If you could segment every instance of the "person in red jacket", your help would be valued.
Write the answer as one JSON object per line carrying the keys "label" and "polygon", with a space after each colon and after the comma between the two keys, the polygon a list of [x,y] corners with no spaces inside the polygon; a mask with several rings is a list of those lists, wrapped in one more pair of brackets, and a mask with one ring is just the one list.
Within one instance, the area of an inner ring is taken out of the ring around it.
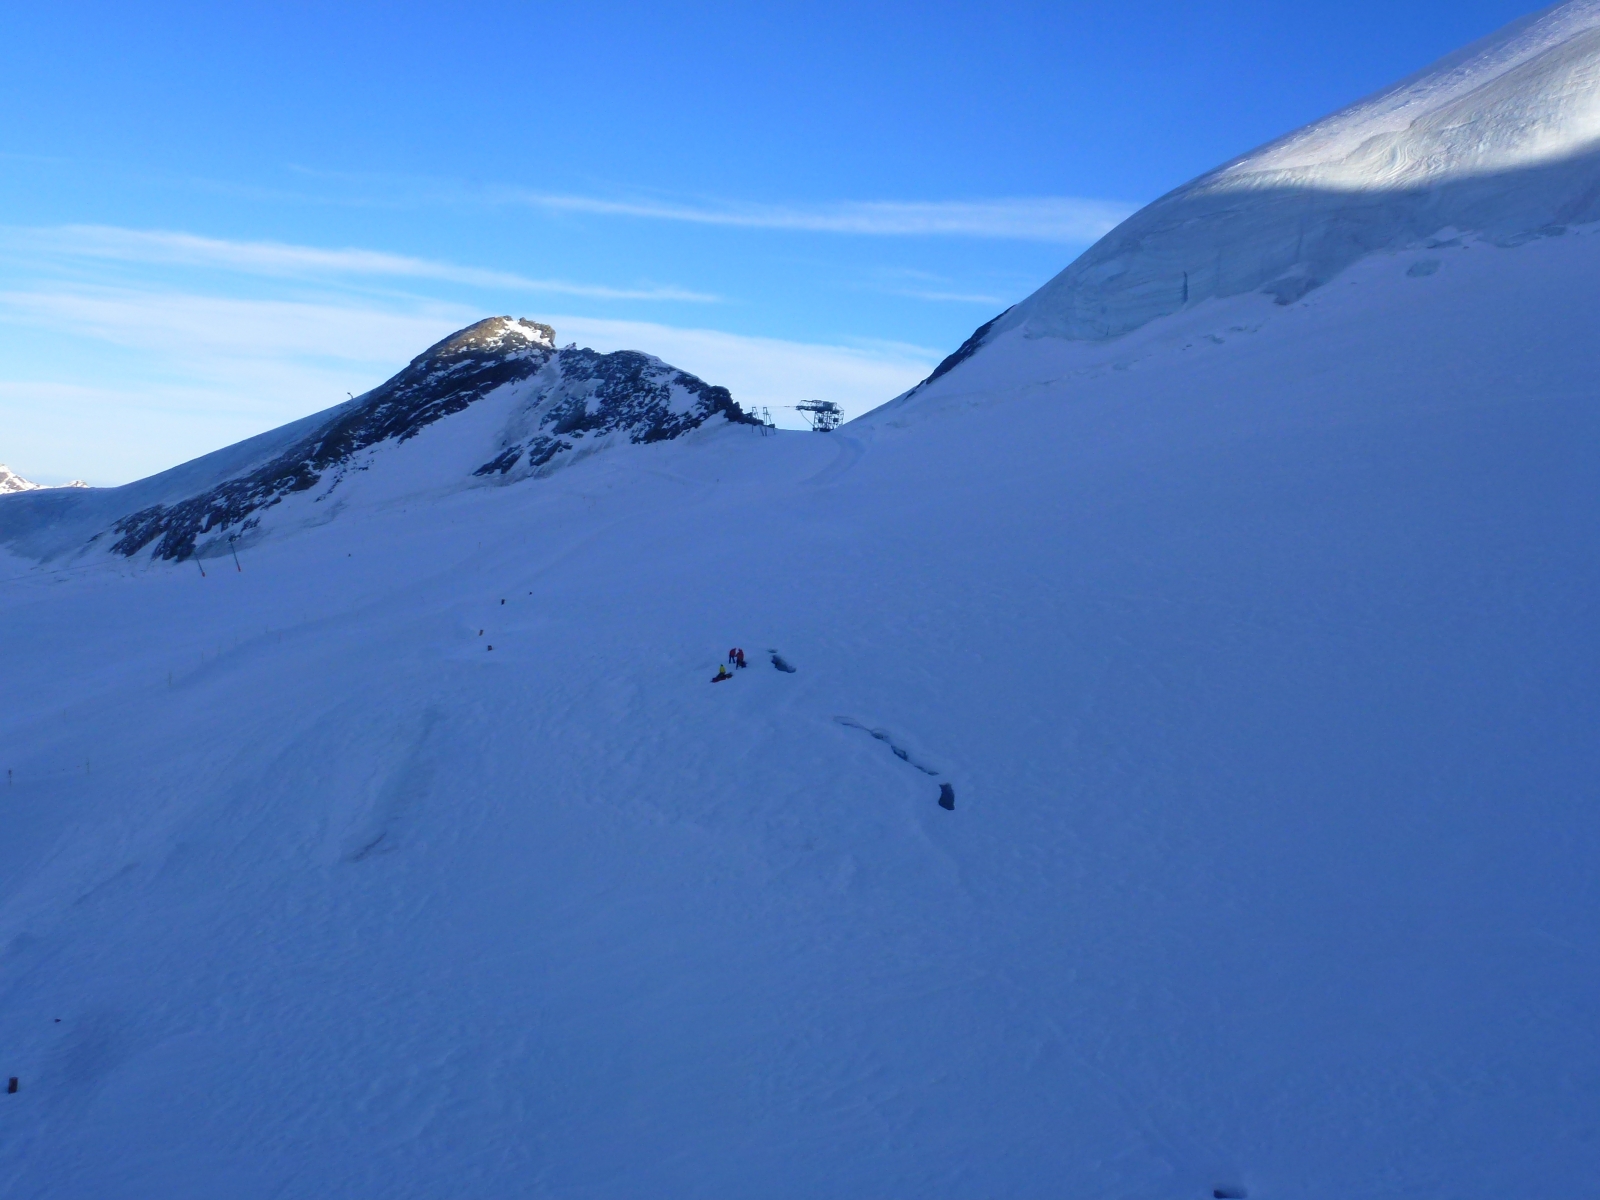
{"label": "person in red jacket", "polygon": [[745,668],[746,664],[745,654],[741,647],[734,651],[736,666],[740,669]]}

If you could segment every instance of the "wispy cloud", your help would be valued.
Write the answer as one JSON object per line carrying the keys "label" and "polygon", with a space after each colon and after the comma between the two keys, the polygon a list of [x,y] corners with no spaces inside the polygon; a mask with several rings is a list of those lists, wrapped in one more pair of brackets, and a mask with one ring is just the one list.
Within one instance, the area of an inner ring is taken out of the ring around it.
{"label": "wispy cloud", "polygon": [[413,302],[391,308],[360,302],[253,299],[194,293],[151,286],[36,286],[30,289],[0,292],[0,322],[92,338],[119,347],[180,360],[218,382],[247,378],[241,368],[248,364],[252,380],[266,363],[300,360],[363,365],[402,364],[445,335],[482,315],[478,310],[462,306]]}
{"label": "wispy cloud", "polygon": [[[43,379],[0,379],[0,419],[8,462],[27,464],[22,474],[40,483],[61,483],[79,477],[97,486],[112,486],[147,476],[286,422],[294,413],[306,411],[306,396],[327,397],[330,404],[361,385],[354,380],[308,367],[297,371],[281,369],[270,379],[252,379],[245,390],[223,385],[207,386],[200,379],[126,379],[102,383],[66,383]],[[275,397],[273,391],[297,394]]]}
{"label": "wispy cloud", "polygon": [[136,230],[103,226],[68,226],[42,229],[6,229],[5,240],[11,247],[56,255],[159,265],[192,266],[274,277],[322,278],[353,277],[429,280],[473,286],[591,298],[717,303],[718,296],[669,286],[615,287],[525,276],[364,249],[327,249],[276,242],[224,240],[179,232]]}
{"label": "wispy cloud", "polygon": [[[574,339],[601,351],[624,349],[644,350],[714,383],[728,387],[738,402],[785,410],[804,400],[823,398],[837,402],[851,418],[888,400],[924,378],[942,355],[936,350],[890,342],[862,342],[852,345],[806,343],[647,323],[556,315],[550,317],[560,341]],[[799,425],[799,418],[791,415],[782,424]]]}
{"label": "wispy cloud", "polygon": [[369,389],[440,338],[484,314],[475,309],[415,302],[392,304],[332,295],[323,300],[245,299],[143,286],[83,286],[36,280],[30,287],[0,291],[0,424],[8,458],[29,464],[42,477],[65,475],[103,484],[127,482],[270,429]]}
{"label": "wispy cloud", "polygon": [[297,165],[292,169],[297,176],[343,187],[337,200],[325,193],[297,198],[365,205],[400,206],[518,205],[541,210],[745,228],[896,237],[937,236],[1035,241],[1082,246],[1097,240],[1140,207],[1123,201],[1067,196],[1006,197],[977,199],[840,201],[812,203],[760,203],[716,197],[639,194],[600,195],[550,191],[500,184],[481,185],[440,178],[337,172]]}
{"label": "wispy cloud", "polygon": [[[140,174],[136,178],[265,203],[385,209],[523,207],[554,213],[565,212],[729,227],[891,237],[951,237],[1020,240],[1079,246],[1095,242],[1140,207],[1121,200],[1071,196],[1037,196],[918,200],[854,200],[764,203],[712,196],[691,196],[620,190],[608,195],[538,189],[498,183],[478,184],[450,177],[343,171],[292,164],[287,169],[306,186],[283,188],[192,176],[174,177]],[[577,295],[610,293],[576,290],[590,285],[550,281],[523,281],[530,286]],[[429,271],[450,271],[428,277],[457,279],[473,269],[428,262]],[[398,262],[413,263],[420,261],[389,255]]]}
{"label": "wispy cloud", "polygon": [[865,201],[803,206],[615,199],[510,189],[491,189],[491,197],[547,210],[631,217],[723,226],[885,236],[952,236],[1013,239],[1078,244],[1095,241],[1132,213],[1136,206],[1119,202],[1069,197],[1041,197],[962,201]]}
{"label": "wispy cloud", "polygon": [[[40,281],[0,293],[0,426],[6,430],[5,460],[25,474],[87,478],[96,483],[125,482],[317,411],[379,384],[429,345],[484,314],[475,308],[411,299],[338,296],[308,300],[238,298],[143,285],[97,286]],[[782,423],[797,423],[788,407],[808,398],[833,398],[852,416],[876,406],[923,378],[939,356],[935,350],[892,343],[819,344],[733,334],[717,330],[543,313],[563,342],[576,341],[602,351],[640,349],[730,389],[742,403],[769,406]],[[32,372],[44,378],[24,378],[30,358],[39,359]]]}
{"label": "wispy cloud", "polygon": [[1002,298],[988,294],[955,292],[919,289],[894,289],[886,288],[881,290],[890,295],[935,302],[978,304],[990,306],[1006,303]]}
{"label": "wispy cloud", "polygon": [[923,270],[901,266],[881,267],[866,272],[864,280],[851,286],[885,295],[908,298],[938,303],[956,303],[992,306],[1006,303],[1001,296],[987,292],[957,290],[956,282],[946,276]]}

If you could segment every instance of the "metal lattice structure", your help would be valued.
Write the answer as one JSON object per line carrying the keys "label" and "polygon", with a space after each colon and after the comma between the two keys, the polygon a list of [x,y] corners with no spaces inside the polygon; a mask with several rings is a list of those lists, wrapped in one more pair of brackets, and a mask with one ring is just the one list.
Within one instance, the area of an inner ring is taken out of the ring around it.
{"label": "metal lattice structure", "polygon": [[834,402],[813,400],[796,405],[795,408],[806,416],[812,430],[819,432],[829,432],[837,428],[843,421],[843,413],[841,407]]}

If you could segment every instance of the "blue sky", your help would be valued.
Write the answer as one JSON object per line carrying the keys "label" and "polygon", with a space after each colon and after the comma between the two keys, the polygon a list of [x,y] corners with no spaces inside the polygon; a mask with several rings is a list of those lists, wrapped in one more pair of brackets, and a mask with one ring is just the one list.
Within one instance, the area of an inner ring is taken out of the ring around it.
{"label": "blue sky", "polygon": [[30,5],[7,10],[0,47],[0,458],[40,482],[123,483],[372,388],[439,336],[483,315],[510,313],[553,322],[562,341],[653,352],[797,423],[778,406],[817,396],[862,412],[908,386],[982,322],[1046,281],[1123,215],[1211,166],[1387,84],[1531,9],[1500,0],[1180,3],[844,4],[804,4]]}

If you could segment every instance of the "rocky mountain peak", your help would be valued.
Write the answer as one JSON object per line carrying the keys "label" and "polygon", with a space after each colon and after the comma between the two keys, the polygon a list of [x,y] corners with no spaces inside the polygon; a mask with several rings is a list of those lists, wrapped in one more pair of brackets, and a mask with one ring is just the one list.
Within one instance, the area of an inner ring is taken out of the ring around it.
{"label": "rocky mountain peak", "polygon": [[432,360],[484,352],[504,354],[532,351],[555,350],[555,330],[549,325],[522,318],[499,316],[484,319],[457,332],[430,348],[415,361]]}
{"label": "rocky mountain peak", "polygon": [[550,469],[556,460],[609,439],[644,444],[677,438],[718,416],[727,422],[754,424],[723,387],[713,386],[650,355],[632,351],[601,353],[573,345],[557,350],[552,326],[502,315],[479,321],[436,343],[383,385],[327,412],[326,418],[261,465],[176,502],[157,503],[125,515],[114,523],[114,551],[131,556],[154,544],[154,555],[168,560],[191,557],[201,541],[245,533],[259,526],[262,511],[302,493],[313,504],[327,495],[349,473],[369,470],[380,447],[402,444],[492,396],[499,396],[499,434],[484,445],[474,479],[509,484]]}

